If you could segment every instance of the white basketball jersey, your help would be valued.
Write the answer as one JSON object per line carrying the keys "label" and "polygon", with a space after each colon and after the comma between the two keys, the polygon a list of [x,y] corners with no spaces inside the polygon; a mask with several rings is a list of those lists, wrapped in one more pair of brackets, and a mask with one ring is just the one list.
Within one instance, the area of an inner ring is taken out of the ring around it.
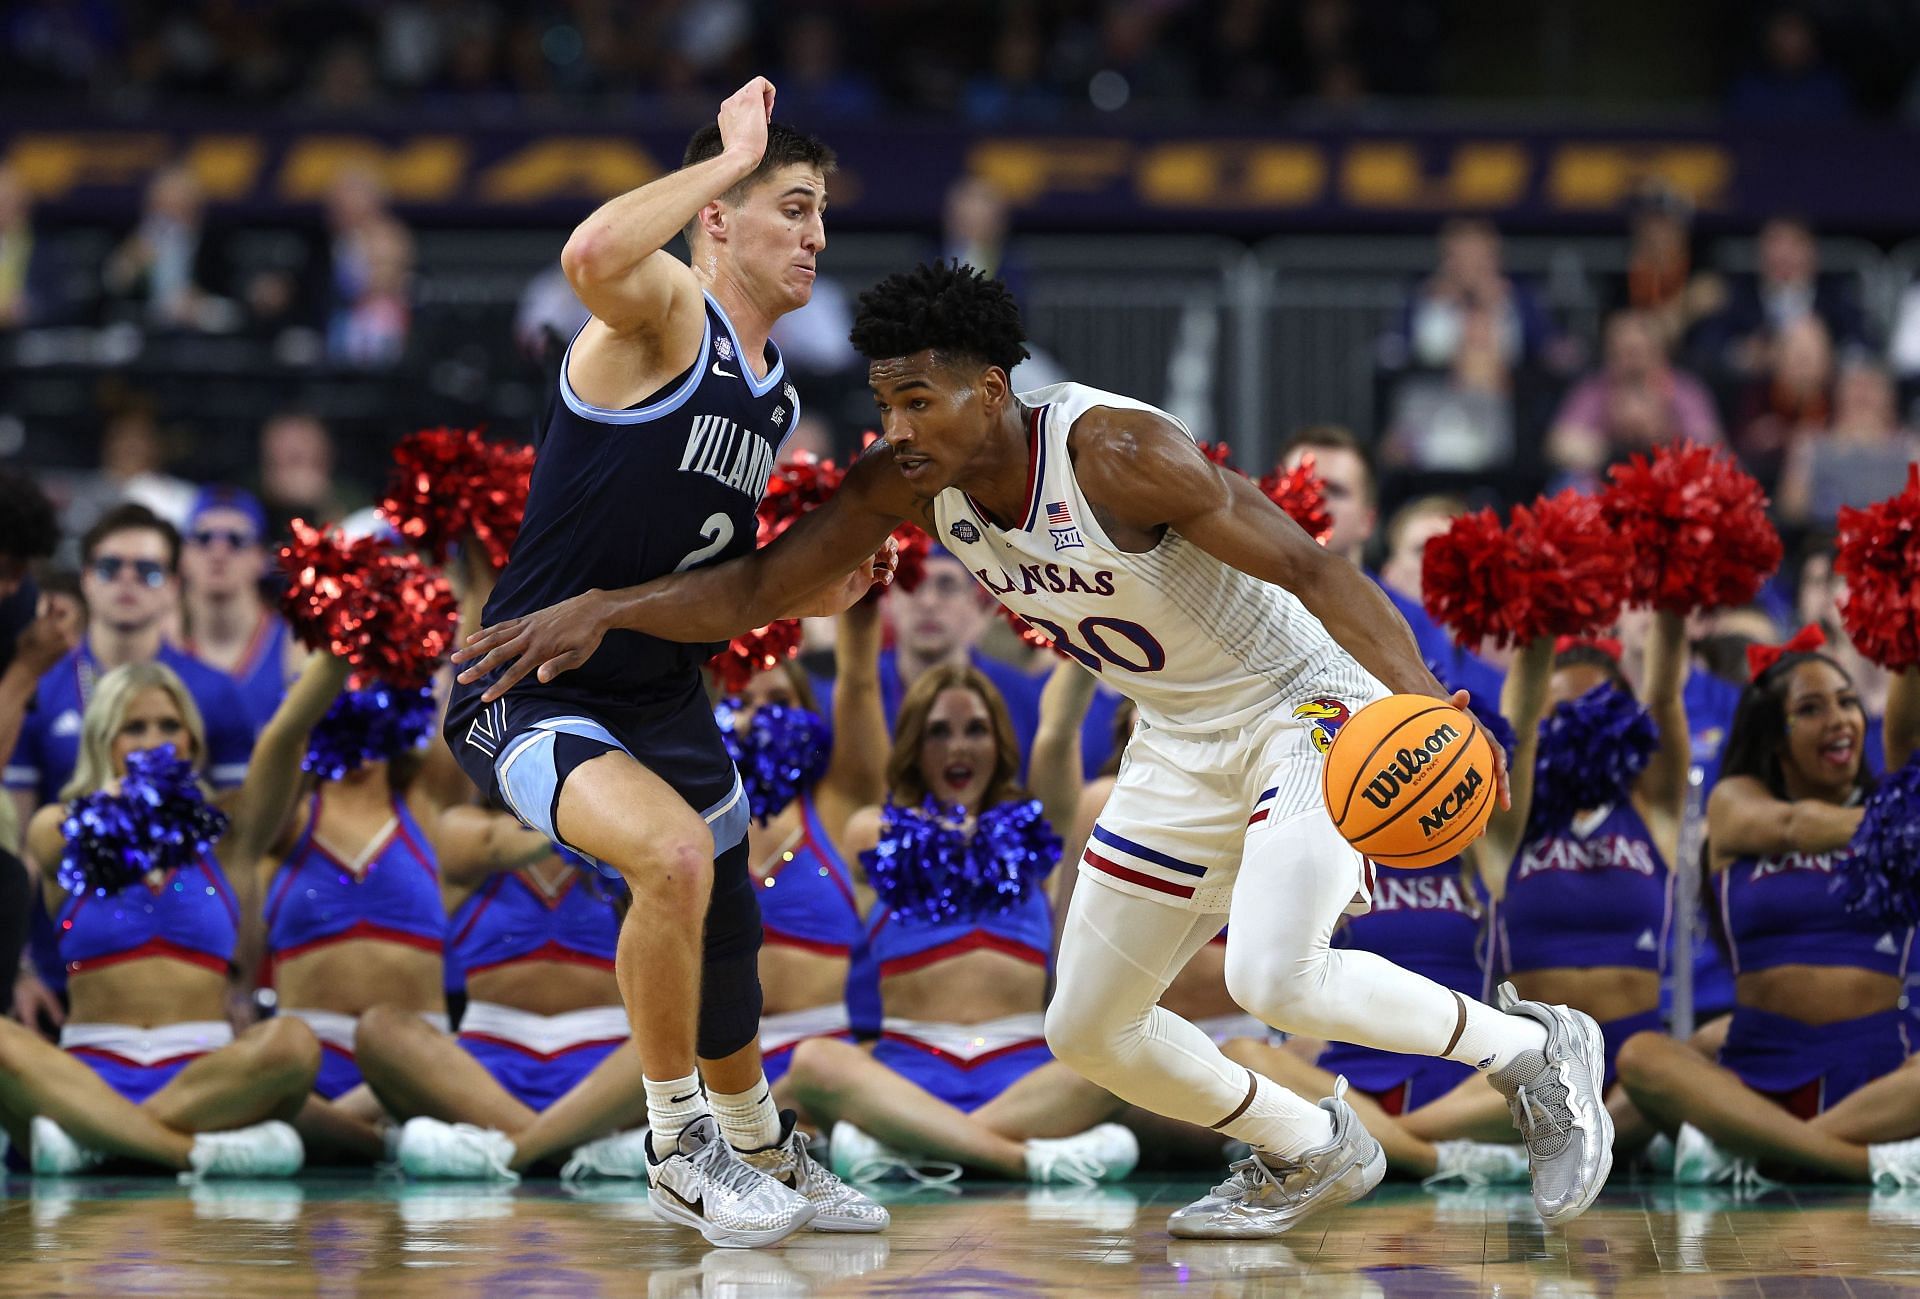
{"label": "white basketball jersey", "polygon": [[1285,702],[1321,696],[1360,701],[1386,693],[1291,593],[1226,565],[1169,529],[1155,548],[1139,553],[1120,550],[1105,534],[1076,482],[1067,440],[1077,418],[1094,406],[1164,413],[1136,400],[1068,382],[1018,395],[1033,411],[1029,426],[1029,492],[1023,516],[1008,530],[994,526],[963,490],[949,487],[933,501],[939,542],[962,560],[989,591],[1113,687],[1133,699],[1149,725],[1175,732],[1211,732],[1248,724]]}

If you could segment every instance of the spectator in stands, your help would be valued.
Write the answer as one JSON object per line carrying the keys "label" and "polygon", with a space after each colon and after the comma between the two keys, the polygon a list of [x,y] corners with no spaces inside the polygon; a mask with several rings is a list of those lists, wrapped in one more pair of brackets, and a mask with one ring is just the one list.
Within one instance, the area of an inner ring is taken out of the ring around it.
{"label": "spectator in stands", "polygon": [[1465,500],[1450,495],[1429,495],[1410,501],[1393,514],[1385,529],[1386,553],[1377,578],[1384,587],[1417,603],[1422,600],[1422,572],[1424,551],[1429,540],[1447,531],[1454,517],[1469,511]]}
{"label": "spectator in stands", "polygon": [[[1920,280],[1916,280],[1902,292],[1895,315],[1888,352],[1888,359],[1896,375],[1903,380],[1920,377]],[[1920,88],[1920,76],[1916,76],[1916,86]]]}
{"label": "spectator in stands", "polygon": [[1058,117],[1064,98],[1045,76],[1046,40],[1032,9],[1026,6],[1013,6],[1003,11],[994,38],[990,66],[967,79],[961,101],[965,116],[974,123],[1041,122]]}
{"label": "spectator in stands", "polygon": [[190,513],[181,560],[185,619],[181,645],[196,657],[230,676],[241,691],[256,729],[272,716],[306,656],[284,619],[262,599],[261,584],[268,571],[265,510],[251,493],[234,487],[212,486],[201,490]]}
{"label": "spectator in stands", "polygon": [[1784,461],[1801,439],[1823,434],[1831,421],[1834,360],[1829,333],[1819,317],[1808,313],[1782,328],[1768,370],[1749,383],[1738,401],[1733,445],[1746,467],[1770,490]]}
{"label": "spectator in stands", "polygon": [[356,235],[353,244],[356,262],[350,290],[338,299],[328,326],[327,348],[330,359],[358,366],[391,366],[403,358],[411,326],[414,249],[411,235],[399,222],[389,219],[374,222]]}
{"label": "spectator in stands", "polygon": [[1761,65],[1748,71],[1733,84],[1727,105],[1730,115],[1750,122],[1799,124],[1844,121],[1854,115],[1852,96],[1844,79],[1823,61],[1818,35],[1809,17],[1795,7],[1782,7],[1769,16],[1762,31]]}
{"label": "spectator in stands", "polygon": [[1860,306],[1844,283],[1821,275],[1818,248],[1812,230],[1804,221],[1790,217],[1776,217],[1763,224],[1757,239],[1757,277],[1734,285],[1725,309],[1701,325],[1698,348],[1703,364],[1751,375],[1773,364],[1772,348],[1792,325],[1810,316],[1820,319],[1834,345],[1850,352],[1868,347],[1867,327]]}
{"label": "spectator in stands", "polygon": [[1358,567],[1365,567],[1365,551],[1378,523],[1377,483],[1373,467],[1358,439],[1346,428],[1334,425],[1311,426],[1295,433],[1280,450],[1279,467],[1294,468],[1308,455],[1313,456],[1315,473],[1322,479],[1326,507],[1333,524],[1325,544],[1329,550],[1348,559]]}
{"label": "spectator in stands", "polygon": [[1469,322],[1478,311],[1490,312],[1501,358],[1511,367],[1539,362],[1548,350],[1553,330],[1545,312],[1530,290],[1503,271],[1500,234],[1490,222],[1475,218],[1457,218],[1442,227],[1439,242],[1439,264],[1434,274],[1415,289],[1407,305],[1394,352],[1399,363],[1437,369],[1451,365],[1469,332]]}
{"label": "spectator in stands", "polygon": [[1652,183],[1635,196],[1629,212],[1629,246],[1627,270],[1612,296],[1613,307],[1643,312],[1670,356],[1700,321],[1725,307],[1727,287],[1720,275],[1694,268],[1691,243],[1692,207],[1683,196],[1662,184]]}
{"label": "spectator in stands", "polygon": [[100,440],[100,462],[97,470],[53,479],[54,493],[69,535],[85,532],[112,507],[129,500],[144,505],[176,528],[184,523],[195,492],[193,485],[164,471],[170,455],[152,404],[145,398],[128,399],[108,415]]}
{"label": "spectator in stands", "polygon": [[947,190],[943,210],[943,226],[940,256],[971,266],[1002,281],[1016,298],[1022,298],[1026,287],[1026,270],[1017,248],[1009,246],[1011,216],[1009,203],[999,186],[986,177],[970,174],[958,178]]}
{"label": "spectator in stands", "polygon": [[1790,448],[1776,498],[1781,517],[1789,522],[1832,528],[1840,506],[1861,507],[1885,497],[1904,477],[1907,463],[1920,459],[1920,435],[1901,426],[1892,379],[1882,366],[1864,361],[1845,367],[1835,389],[1832,427],[1801,438]]}
{"label": "spectator in stands", "polygon": [[288,522],[297,516],[315,524],[338,521],[365,503],[364,495],[335,477],[335,443],[319,416],[302,410],[285,410],[269,417],[262,429],[260,445],[260,498],[268,514],[271,538],[285,536]]}
{"label": "spectator in stands", "polygon": [[1380,457],[1387,465],[1445,472],[1475,472],[1510,462],[1514,447],[1512,378],[1502,339],[1498,313],[1487,303],[1475,302],[1460,316],[1460,337],[1443,374],[1417,372],[1404,377],[1396,387],[1391,424]]}
{"label": "spectator in stands", "polygon": [[232,329],[239,321],[237,306],[226,298],[226,270],[219,241],[208,236],[205,226],[205,197],[196,176],[186,165],[173,164],[156,171],[148,186],[143,214],[137,227],[106,260],[103,284],[116,315],[144,320],[149,326],[166,330],[215,331]]}
{"label": "spectator in stands", "polygon": [[80,715],[99,676],[131,662],[158,662],[172,669],[184,682],[208,724],[208,777],[217,789],[234,787],[244,775],[255,731],[233,680],[165,641],[163,630],[179,618],[181,537],[171,524],[143,506],[129,502],[111,510],[82,538],[82,588],[89,615],[86,635],[76,649],[39,680],[35,705],[5,777],[8,788],[31,798],[34,807],[53,801],[72,772],[78,751]]}
{"label": "spectator in stands", "polygon": [[1477,705],[1498,708],[1502,683],[1502,671],[1475,652],[1476,647],[1457,646],[1448,631],[1428,614],[1423,602],[1423,566],[1426,543],[1449,528],[1454,517],[1468,509],[1466,501],[1449,495],[1430,495],[1417,498],[1400,507],[1387,522],[1384,532],[1386,552],[1375,579],[1409,624],[1424,661],[1450,688],[1470,690]]}
{"label": "spectator in stands", "polygon": [[849,68],[842,54],[839,23],[830,13],[802,12],[791,17],[780,36],[779,44],[785,65],[778,81],[782,109],[795,120],[813,122],[825,119],[861,117],[880,108],[880,98],[872,79],[859,70]]}
{"label": "spectator in stands", "polygon": [[1607,321],[1602,369],[1579,382],[1567,396],[1555,418],[1549,438],[1548,458],[1559,471],[1590,476],[1609,462],[1665,442],[1681,439],[1704,442],[1720,442],[1722,433],[1711,395],[1698,379],[1669,365],[1659,316],[1647,311],[1620,311]]}
{"label": "spectator in stands", "polygon": [[62,312],[61,292],[51,251],[46,244],[37,240],[32,222],[31,197],[15,168],[0,165],[0,331],[58,320]]}

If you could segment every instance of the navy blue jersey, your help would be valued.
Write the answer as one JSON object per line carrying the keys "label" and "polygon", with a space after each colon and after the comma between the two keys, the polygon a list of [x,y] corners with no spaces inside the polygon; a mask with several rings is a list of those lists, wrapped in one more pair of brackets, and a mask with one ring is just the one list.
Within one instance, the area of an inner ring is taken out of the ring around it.
{"label": "navy blue jersey", "polygon": [[[523,524],[483,616],[486,626],[523,616],[593,588],[616,589],[749,553],[756,545],[756,512],[783,439],[799,417],[799,399],[774,345],[766,378],[754,379],[727,315],[709,294],[700,351],[693,366],[640,405],[619,411],[592,406],[573,393],[564,362],[535,462]],[[689,677],[721,646],[674,642],[630,631],[610,631],[589,662],[546,685],[529,675],[514,690],[568,699],[608,698],[637,703],[686,692]]]}

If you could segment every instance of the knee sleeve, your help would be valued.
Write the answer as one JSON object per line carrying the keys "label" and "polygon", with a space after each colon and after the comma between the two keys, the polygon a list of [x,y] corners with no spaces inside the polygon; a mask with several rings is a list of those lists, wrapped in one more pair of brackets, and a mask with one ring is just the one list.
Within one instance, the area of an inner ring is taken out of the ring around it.
{"label": "knee sleeve", "polygon": [[742,1049],[758,1036],[762,997],[757,964],[763,933],[757,895],[747,866],[748,848],[744,840],[718,855],[706,921],[697,1050],[702,1059],[721,1059]]}

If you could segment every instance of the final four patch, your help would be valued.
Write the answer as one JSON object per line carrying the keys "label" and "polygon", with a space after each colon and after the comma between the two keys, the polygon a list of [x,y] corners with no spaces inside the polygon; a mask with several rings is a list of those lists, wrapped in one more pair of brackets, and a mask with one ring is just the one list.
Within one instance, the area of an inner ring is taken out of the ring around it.
{"label": "final four patch", "polygon": [[978,541],[980,536],[978,529],[968,520],[960,520],[953,523],[950,528],[951,535],[963,543],[970,544]]}

